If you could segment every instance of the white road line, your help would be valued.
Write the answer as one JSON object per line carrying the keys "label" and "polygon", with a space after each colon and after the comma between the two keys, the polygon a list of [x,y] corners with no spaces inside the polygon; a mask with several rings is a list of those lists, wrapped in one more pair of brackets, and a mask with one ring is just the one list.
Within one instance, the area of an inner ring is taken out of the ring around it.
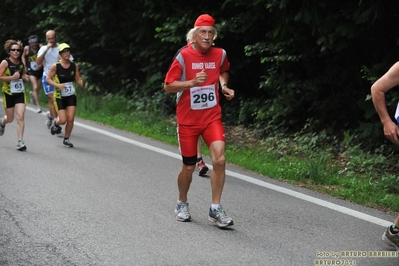
{"label": "white road line", "polygon": [[280,192],[287,195],[291,196],[325,207],[342,213],[351,216],[382,226],[387,227],[393,223],[392,222],[381,219],[358,211],[345,207],[323,200],[301,193],[285,188],[268,183],[251,177],[233,172],[226,170],[226,174],[251,183],[276,191]]}
{"label": "white road line", "polygon": [[[302,200],[307,201],[332,210],[337,211],[350,216],[372,223],[385,227],[387,227],[392,224],[392,222],[375,217],[352,209],[345,207],[298,192],[262,181],[251,177],[227,170],[225,174],[247,182],[257,185],[282,193]],[[83,124],[75,121],[74,125],[114,138],[149,150],[181,160],[181,156],[179,154],[171,152],[149,145],[115,134],[107,131]],[[27,109],[35,112],[35,109],[27,106]],[[207,166],[212,170],[212,166]]]}

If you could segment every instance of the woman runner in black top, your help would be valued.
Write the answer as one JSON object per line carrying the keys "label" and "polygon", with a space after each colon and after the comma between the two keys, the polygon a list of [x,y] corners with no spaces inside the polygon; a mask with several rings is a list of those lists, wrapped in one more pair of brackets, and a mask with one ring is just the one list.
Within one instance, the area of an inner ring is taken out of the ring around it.
{"label": "woman runner in black top", "polygon": [[28,80],[23,63],[20,60],[21,53],[23,48],[22,42],[10,39],[5,42],[4,49],[8,53],[9,57],[1,61],[0,66],[0,80],[3,84],[2,89],[3,99],[3,103],[5,111],[5,115],[0,120],[0,136],[4,134],[5,126],[7,123],[11,123],[14,119],[14,112],[17,122],[17,133],[18,137],[17,150],[21,151],[25,151],[27,148],[23,140],[24,130],[25,126],[24,119],[26,104],[24,84],[24,80]]}
{"label": "woman runner in black top", "polygon": [[70,45],[63,43],[58,46],[61,60],[52,65],[49,73],[46,79],[46,82],[54,87],[54,103],[58,118],[54,120],[53,125],[50,129],[52,135],[59,133],[61,128],[60,125],[66,124],[63,144],[67,147],[73,147],[73,144],[69,140],[73,127],[74,119],[76,110],[77,98],[76,98],[74,82],[76,81],[82,87],[83,83],[78,66],[74,62],[70,61]]}

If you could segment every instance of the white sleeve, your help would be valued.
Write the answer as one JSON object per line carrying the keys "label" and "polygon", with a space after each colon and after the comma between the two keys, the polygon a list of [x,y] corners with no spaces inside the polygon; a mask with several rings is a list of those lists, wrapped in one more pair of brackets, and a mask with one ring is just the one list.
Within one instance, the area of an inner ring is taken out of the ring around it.
{"label": "white sleeve", "polygon": [[43,54],[47,47],[47,45],[43,46],[39,49],[37,56],[38,56],[38,57]]}

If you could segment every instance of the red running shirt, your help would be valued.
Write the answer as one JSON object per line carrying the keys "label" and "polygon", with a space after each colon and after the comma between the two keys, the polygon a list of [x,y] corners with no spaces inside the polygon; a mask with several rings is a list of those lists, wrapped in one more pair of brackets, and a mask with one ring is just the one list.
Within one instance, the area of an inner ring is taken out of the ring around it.
{"label": "red running shirt", "polygon": [[221,108],[219,104],[219,78],[220,74],[229,70],[230,64],[225,50],[220,48],[212,47],[208,52],[204,54],[194,49],[189,45],[188,47],[181,49],[173,61],[166,75],[165,83],[171,83],[175,81],[187,81],[195,78],[197,73],[204,69],[208,77],[205,82],[196,87],[189,88],[181,92],[177,93],[177,106],[176,111],[177,123],[183,125],[206,125],[213,121],[221,118]]}

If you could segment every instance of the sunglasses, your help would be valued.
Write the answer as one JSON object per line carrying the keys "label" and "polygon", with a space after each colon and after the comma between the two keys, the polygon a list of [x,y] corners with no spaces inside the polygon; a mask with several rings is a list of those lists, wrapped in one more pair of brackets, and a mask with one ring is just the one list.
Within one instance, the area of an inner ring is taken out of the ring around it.
{"label": "sunglasses", "polygon": [[21,52],[21,49],[11,49],[9,50],[15,52],[16,51],[17,52]]}

